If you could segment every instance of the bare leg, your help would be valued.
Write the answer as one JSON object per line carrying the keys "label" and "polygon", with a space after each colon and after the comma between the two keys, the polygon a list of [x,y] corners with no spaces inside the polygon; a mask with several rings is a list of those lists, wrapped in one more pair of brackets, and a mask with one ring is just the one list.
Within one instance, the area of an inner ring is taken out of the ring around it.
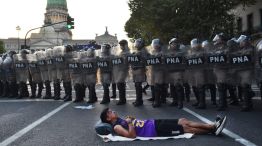
{"label": "bare leg", "polygon": [[184,127],[188,127],[198,129],[206,130],[210,132],[211,131],[215,130],[215,125],[213,124],[207,124],[196,122],[190,121],[184,118],[180,118],[182,119],[179,119],[178,124],[183,126]]}
{"label": "bare leg", "polygon": [[211,132],[212,131],[204,129],[198,128],[194,128],[186,126],[184,127],[183,125],[184,132],[186,133],[201,134],[207,134]]}

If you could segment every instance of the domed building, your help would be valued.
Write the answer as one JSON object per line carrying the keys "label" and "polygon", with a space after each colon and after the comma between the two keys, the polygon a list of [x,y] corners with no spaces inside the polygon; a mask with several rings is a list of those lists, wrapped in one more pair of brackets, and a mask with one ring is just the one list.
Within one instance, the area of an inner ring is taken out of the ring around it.
{"label": "domed building", "polygon": [[38,50],[60,45],[63,45],[70,40],[72,40],[72,32],[66,28],[66,22],[49,26],[46,25],[48,25],[53,24],[58,22],[67,21],[67,16],[69,15],[66,0],[47,0],[47,4],[45,16],[44,25],[42,26],[48,26],[46,27],[40,29],[39,33],[32,33],[30,37],[30,41],[28,44],[30,47],[30,49],[34,49]]}
{"label": "domed building", "polygon": [[106,30],[104,34],[99,36],[96,36],[95,39],[96,43],[100,45],[105,44],[110,44],[112,46],[116,46],[118,44],[118,40],[116,35],[114,36],[109,34],[107,27],[106,26]]}

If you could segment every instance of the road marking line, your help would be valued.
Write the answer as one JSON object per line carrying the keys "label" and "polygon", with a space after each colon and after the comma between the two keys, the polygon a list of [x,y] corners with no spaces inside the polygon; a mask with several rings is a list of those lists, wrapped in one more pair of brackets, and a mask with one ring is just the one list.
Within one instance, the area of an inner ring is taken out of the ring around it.
{"label": "road marking line", "polygon": [[37,102],[41,101],[42,103],[42,101],[45,102],[50,102],[55,100],[51,99],[13,99],[15,100],[9,99],[11,100],[0,100],[0,103],[11,102],[32,102],[37,101]]}
{"label": "road marking line", "polygon": [[[229,136],[229,137],[234,139],[235,141],[240,143],[246,146],[257,146],[257,145],[251,142],[246,139],[245,139],[238,135],[232,132],[225,128],[222,132],[226,135]],[[209,124],[212,124],[213,122],[204,117],[193,111],[187,108],[183,108],[183,110],[187,112],[196,117],[202,121]]]}
{"label": "road marking line", "polygon": [[28,132],[43,122],[58,112],[73,102],[69,102],[67,103],[66,103],[60,106],[54,110],[50,112],[36,121],[29,125],[23,129],[19,131],[2,142],[1,141],[0,146],[6,146],[10,144],[27,133]]}
{"label": "road marking line", "polygon": [[[9,99],[11,100],[0,100],[0,103],[11,103],[15,102],[13,103],[18,102],[49,102],[56,101],[53,99],[25,99],[15,100]],[[135,98],[136,100],[135,95],[131,95],[133,94],[129,95],[128,95],[126,99],[128,101],[135,100]],[[110,100],[114,101],[115,100],[119,100],[119,98],[113,99],[111,98]],[[98,98],[98,101],[102,101],[103,98]],[[63,100],[56,100],[59,101],[61,102]],[[87,101],[88,99],[89,98],[84,99]],[[133,97],[130,97],[131,96]]]}

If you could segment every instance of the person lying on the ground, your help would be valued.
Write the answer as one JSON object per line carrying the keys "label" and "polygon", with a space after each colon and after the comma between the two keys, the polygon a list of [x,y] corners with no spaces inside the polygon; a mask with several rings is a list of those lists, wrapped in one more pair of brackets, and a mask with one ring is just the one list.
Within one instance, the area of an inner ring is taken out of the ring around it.
{"label": "person lying on the ground", "polygon": [[100,117],[102,122],[111,124],[115,133],[121,136],[129,138],[136,138],[137,136],[142,137],[158,137],[175,136],[186,133],[201,134],[207,134],[211,133],[212,134],[219,135],[222,131],[225,125],[226,121],[226,117],[221,118],[219,117],[217,118],[215,123],[213,124],[207,124],[196,122],[191,121],[185,118],[173,119],[160,119],[140,120],[136,119],[130,116],[126,117],[126,119],[119,118],[116,112],[108,108],[105,108],[101,113]]}

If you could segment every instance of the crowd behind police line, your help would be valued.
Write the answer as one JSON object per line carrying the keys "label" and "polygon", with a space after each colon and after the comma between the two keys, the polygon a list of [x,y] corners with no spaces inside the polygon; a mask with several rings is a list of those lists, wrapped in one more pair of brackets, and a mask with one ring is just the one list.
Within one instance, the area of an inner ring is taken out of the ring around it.
{"label": "crowd behind police line", "polygon": [[[119,100],[116,105],[121,105],[126,104],[126,84],[127,78],[131,77],[134,83],[136,95],[136,99],[133,103],[134,107],[143,105],[143,90],[142,83],[147,82],[151,89],[151,98],[147,100],[154,102],[151,105],[156,108],[165,103],[168,95],[172,98],[171,106],[176,106],[181,110],[184,101],[189,102],[191,87],[196,99],[196,103],[192,104],[198,109],[206,109],[206,91],[210,89],[211,103],[217,106],[218,111],[224,111],[229,105],[241,105],[241,111],[249,111],[253,109],[252,98],[255,95],[251,88],[252,81],[256,80],[262,92],[262,72],[261,68],[262,60],[262,41],[258,43],[256,47],[253,47],[248,36],[242,35],[238,38],[234,38],[227,40],[224,34],[220,33],[215,36],[211,43],[206,40],[201,42],[198,38],[193,38],[188,46],[181,44],[178,38],[172,38],[169,42],[168,48],[164,46],[160,39],[153,39],[151,45],[146,47],[142,38],[136,39],[132,47],[129,47],[127,40],[121,40],[118,46],[113,48],[115,53],[112,53],[111,46],[107,44],[102,45],[100,55],[96,54],[95,48],[91,48],[84,50],[76,50],[71,46],[58,46],[44,50],[36,51],[30,51],[23,49],[18,53],[11,51],[2,55],[0,59],[0,95],[3,97],[17,98],[21,99],[29,96],[27,85],[28,80],[31,88],[31,94],[30,98],[37,98],[72,101],[72,87],[75,91],[75,97],[74,102],[80,102],[84,101],[86,90],[88,87],[89,93],[87,103],[93,103],[97,102],[96,85],[99,81],[103,87],[103,98],[100,104],[106,104],[110,103],[109,88],[112,83],[113,95],[111,98],[116,98],[116,86],[119,91]],[[62,81],[65,95],[62,99],[60,96],[61,89],[60,84]],[[54,95],[51,94],[51,82],[53,85]],[[42,90],[45,85],[45,94],[42,98]]]}

